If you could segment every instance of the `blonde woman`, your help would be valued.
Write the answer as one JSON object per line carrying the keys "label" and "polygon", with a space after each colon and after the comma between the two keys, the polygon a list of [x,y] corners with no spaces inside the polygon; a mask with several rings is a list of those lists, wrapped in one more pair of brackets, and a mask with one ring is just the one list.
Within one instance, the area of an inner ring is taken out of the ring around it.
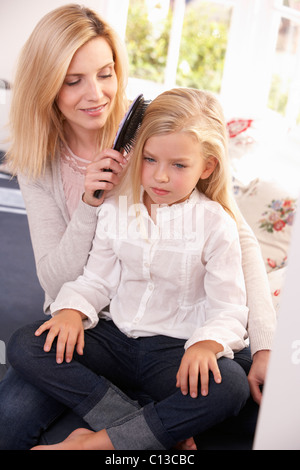
{"label": "blonde woman", "polygon": [[[65,283],[51,307],[52,319],[39,326],[34,337],[32,325],[16,332],[8,352],[13,367],[27,380],[80,415],[96,432],[78,431],[56,448],[141,449],[159,450],[172,448],[179,442],[204,431],[232,416],[237,415],[246,402],[250,393],[243,361],[250,358],[247,336],[248,313],[235,208],[230,196],[231,183],[227,170],[226,128],[221,108],[212,94],[198,90],[176,89],[158,96],[147,108],[128,169],[128,176],[120,187],[101,205],[94,242],[83,274],[74,281]],[[150,401],[144,405],[129,399],[122,391],[131,389],[148,396]],[[110,312],[102,311],[110,302]],[[86,343],[83,351],[84,329]]]}
{"label": "blonde woman", "polygon": [[[45,292],[44,312],[49,313],[49,306],[56,297],[62,285],[80,275],[87,260],[95,230],[97,217],[96,210],[103,200],[92,197],[96,189],[110,190],[117,183],[125,161],[120,153],[110,149],[120,122],[127,108],[125,90],[127,79],[127,60],[124,48],[114,31],[94,12],[78,5],[67,5],[50,12],[37,25],[22,50],[13,87],[13,95],[11,107],[11,147],[6,158],[12,173],[17,175],[25,202],[39,281]],[[62,412],[61,406],[51,408],[50,402],[20,379],[13,370],[9,371],[1,386],[1,405],[5,411],[0,413],[0,448],[29,448],[44,427],[41,418],[46,403],[51,411],[45,422],[51,422],[55,416]],[[17,415],[12,396],[17,397],[22,417]],[[104,183],[102,170],[109,168],[114,171],[105,173]],[[27,395],[29,401],[26,407],[22,401]],[[11,420],[9,424],[5,421],[6,416]],[[34,418],[36,412],[37,418],[36,424]]]}
{"label": "blonde woman", "polygon": [[[66,281],[77,277],[86,261],[96,224],[96,206],[102,203],[92,196],[96,189],[111,189],[118,181],[117,175],[120,171],[123,158],[118,152],[110,150],[118,125],[126,110],[125,88],[127,79],[125,54],[114,32],[90,10],[74,5],[52,11],[40,21],[25,45],[21,55],[15,80],[11,111],[12,144],[7,159],[13,173],[17,173],[26,206],[39,279],[46,294],[45,308],[47,312],[50,301],[55,298],[62,284]],[[110,167],[115,171],[104,175],[108,183],[100,182],[102,169]]]}

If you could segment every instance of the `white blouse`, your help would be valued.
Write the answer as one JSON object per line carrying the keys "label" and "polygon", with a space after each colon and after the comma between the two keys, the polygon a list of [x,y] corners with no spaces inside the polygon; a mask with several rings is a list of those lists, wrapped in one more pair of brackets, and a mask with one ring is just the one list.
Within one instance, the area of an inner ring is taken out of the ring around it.
{"label": "white blouse", "polygon": [[[177,205],[157,207],[155,222],[149,215],[144,205],[133,206],[126,196],[108,198],[99,208],[97,230],[87,264],[83,274],[77,280],[64,284],[51,308],[53,316],[64,308],[72,308],[80,311],[86,315],[85,328],[92,328],[97,324],[99,317],[111,319],[125,335],[135,338],[143,336],[160,335],[186,339],[185,348],[199,341],[213,340],[223,345],[224,350],[217,356],[233,357],[234,351],[238,351],[248,345],[246,329],[248,314],[239,240],[236,224],[218,203],[213,202],[195,190],[187,201]],[[109,303],[110,312],[102,311]]]}

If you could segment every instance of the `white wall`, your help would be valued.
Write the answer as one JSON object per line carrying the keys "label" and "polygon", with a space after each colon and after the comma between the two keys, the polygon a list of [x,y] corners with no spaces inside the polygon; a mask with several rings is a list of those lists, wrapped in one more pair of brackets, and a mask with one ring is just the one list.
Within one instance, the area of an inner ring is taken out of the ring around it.
{"label": "white wall", "polygon": [[[20,50],[38,21],[48,12],[58,7],[71,2],[67,0],[9,0],[11,1],[0,0],[0,79],[12,80],[15,66]],[[124,36],[127,13],[128,0],[81,0],[77,2],[83,4],[99,12],[104,18],[108,20],[121,36]]]}
{"label": "white wall", "polygon": [[[45,14],[52,10],[65,4],[72,3],[72,0],[0,0],[0,79],[12,82],[14,76],[17,60],[21,49],[37,23]],[[112,25],[122,38],[124,38],[127,18],[128,0],[78,0],[73,2],[81,4],[97,11],[101,15]],[[0,89],[0,149],[6,149],[7,145],[3,143],[7,135],[5,127],[9,108],[10,92]]]}

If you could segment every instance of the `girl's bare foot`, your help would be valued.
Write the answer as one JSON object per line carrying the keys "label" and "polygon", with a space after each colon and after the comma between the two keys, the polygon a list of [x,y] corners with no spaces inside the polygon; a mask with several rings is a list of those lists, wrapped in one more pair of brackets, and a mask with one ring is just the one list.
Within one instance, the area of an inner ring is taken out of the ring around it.
{"label": "girl's bare foot", "polygon": [[52,445],[46,445],[36,446],[30,450],[113,450],[114,448],[105,430],[103,430],[96,432],[83,428],[79,428],[72,432],[65,440],[60,443]]}
{"label": "girl's bare foot", "polygon": [[197,446],[196,445],[193,437],[190,438],[178,443],[175,447],[176,449],[181,450],[197,450]]}

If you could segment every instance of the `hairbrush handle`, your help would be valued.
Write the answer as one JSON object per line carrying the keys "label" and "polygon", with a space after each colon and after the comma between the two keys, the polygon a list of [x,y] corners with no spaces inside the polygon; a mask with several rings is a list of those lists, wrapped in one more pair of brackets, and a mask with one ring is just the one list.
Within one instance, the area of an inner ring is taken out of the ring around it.
{"label": "hairbrush handle", "polygon": [[[96,190],[94,193],[94,197],[98,199],[100,199],[102,196],[104,192],[104,190],[100,189],[101,190]],[[112,170],[110,169],[104,169],[101,171],[108,172],[112,172]],[[104,179],[103,181],[105,181]]]}
{"label": "hairbrush handle", "polygon": [[[145,108],[149,103],[144,100],[143,94],[140,94],[135,98],[121,122],[119,126],[118,131],[113,144],[113,149],[119,151],[123,148],[126,149],[126,146],[130,145],[130,143],[133,139],[136,132],[142,120],[144,114]],[[94,197],[99,199],[102,197],[104,190],[99,189],[94,192]],[[111,171],[113,170],[107,169],[102,170],[105,171]]]}

